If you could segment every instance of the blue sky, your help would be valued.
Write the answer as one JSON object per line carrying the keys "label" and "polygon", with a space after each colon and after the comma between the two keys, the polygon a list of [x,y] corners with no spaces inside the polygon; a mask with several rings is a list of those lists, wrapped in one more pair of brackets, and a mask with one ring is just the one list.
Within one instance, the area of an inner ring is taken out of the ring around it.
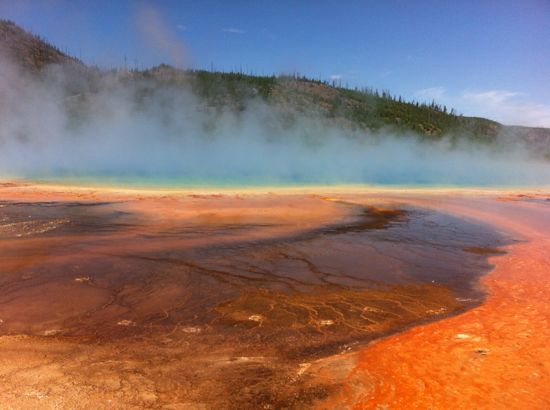
{"label": "blue sky", "polygon": [[378,87],[410,99],[435,100],[453,107],[466,115],[486,116],[505,123],[550,127],[550,0],[406,1],[389,0],[371,1],[263,1],[259,0],[239,1],[128,1],[0,0],[0,16],[11,19],[87,62],[103,67],[124,66],[144,68],[163,62],[188,67],[244,70],[264,74],[296,71],[316,78],[337,79],[343,84]]}

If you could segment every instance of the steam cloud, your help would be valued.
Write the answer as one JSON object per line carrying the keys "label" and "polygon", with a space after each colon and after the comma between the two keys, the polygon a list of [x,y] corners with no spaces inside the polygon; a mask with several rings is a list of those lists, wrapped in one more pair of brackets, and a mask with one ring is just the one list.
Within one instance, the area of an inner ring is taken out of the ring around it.
{"label": "steam cloud", "polygon": [[167,23],[158,9],[146,4],[139,4],[137,8],[136,23],[137,27],[146,43],[161,57],[168,60],[171,64],[179,68],[185,67],[190,62],[189,54],[186,50],[183,44],[178,38],[174,29],[170,29],[171,25]]}
{"label": "steam cloud", "polygon": [[[347,131],[310,118],[301,118],[289,125],[279,111],[259,100],[250,100],[244,112],[208,110],[192,92],[140,81],[130,81],[124,76],[103,74],[93,85],[83,86],[79,76],[60,67],[53,67],[40,78],[25,75],[2,57],[0,64],[0,176],[50,179],[58,177],[126,178],[154,183],[194,184],[361,183],[404,184],[529,185],[547,184],[550,179],[549,163],[534,159],[513,144],[497,149],[477,144],[452,145],[448,140],[425,142],[412,135],[398,136]],[[88,91],[74,94],[75,84]]]}

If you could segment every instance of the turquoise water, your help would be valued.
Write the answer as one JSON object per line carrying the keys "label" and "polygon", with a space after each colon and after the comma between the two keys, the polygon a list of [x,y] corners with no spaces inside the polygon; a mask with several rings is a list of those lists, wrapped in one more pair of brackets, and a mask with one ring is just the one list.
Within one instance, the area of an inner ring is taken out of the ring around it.
{"label": "turquoise water", "polygon": [[436,189],[449,188],[479,188],[494,189],[503,188],[507,189],[520,188],[524,189],[529,188],[538,189],[550,187],[550,185],[539,185],[511,183],[482,183],[469,181],[465,182],[441,183],[424,181],[408,182],[383,180],[373,181],[341,181],[321,179],[317,180],[285,180],[273,178],[216,178],[194,178],[139,175],[90,174],[86,175],[29,175],[24,178],[10,178],[15,180],[32,182],[40,184],[56,184],[73,186],[127,188],[132,189],[198,189],[203,188],[208,189],[271,188],[330,187],[339,187],[346,186],[358,188],[387,187],[397,189],[432,188]]}

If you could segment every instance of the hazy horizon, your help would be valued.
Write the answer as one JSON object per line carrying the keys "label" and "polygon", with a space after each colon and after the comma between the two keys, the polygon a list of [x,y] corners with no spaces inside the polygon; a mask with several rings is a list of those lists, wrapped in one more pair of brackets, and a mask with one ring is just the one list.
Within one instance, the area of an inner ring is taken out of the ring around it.
{"label": "hazy horizon", "polygon": [[95,85],[96,91],[87,95],[77,110],[66,99],[66,85],[82,80],[62,67],[54,67],[41,78],[26,75],[4,57],[0,61],[0,70],[5,74],[0,81],[0,90],[10,103],[0,110],[0,176],[47,180],[115,181],[124,184],[176,185],[183,186],[241,185],[245,186],[299,184],[457,185],[462,186],[547,185],[550,180],[550,162],[536,157],[519,144],[505,139],[489,145],[463,139],[454,140],[448,136],[438,140],[424,139],[410,131],[401,136],[385,128],[378,131],[353,130],[326,123],[323,119],[297,116],[290,124],[282,111],[258,98],[246,100],[244,111],[237,113],[229,109],[211,112],[198,110],[199,98],[189,89],[163,87],[153,82],[126,83],[115,75],[106,75]]}

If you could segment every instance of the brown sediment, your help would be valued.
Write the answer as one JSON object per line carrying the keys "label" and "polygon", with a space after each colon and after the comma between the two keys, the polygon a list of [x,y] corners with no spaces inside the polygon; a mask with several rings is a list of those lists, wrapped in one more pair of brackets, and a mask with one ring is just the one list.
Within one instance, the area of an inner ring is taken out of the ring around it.
{"label": "brown sediment", "polygon": [[534,193],[509,193],[505,195],[499,196],[497,199],[504,202],[509,201],[516,201],[537,202],[541,202],[550,201],[550,198],[547,193],[536,192]]}
{"label": "brown sediment", "polygon": [[[130,192],[7,186],[0,188],[2,224],[7,227],[0,239],[0,378],[0,401],[7,406],[81,408],[145,407],[184,408],[284,408],[309,407],[320,399],[338,398],[339,382],[320,378],[318,358],[353,349],[371,340],[423,322],[449,316],[481,303],[482,293],[476,284],[477,278],[490,269],[485,252],[469,252],[464,249],[486,249],[506,243],[491,233],[460,220],[416,209],[428,205],[409,199],[343,195],[337,200],[299,194],[197,194]],[[332,363],[331,373],[346,374],[352,363],[341,359]]]}
{"label": "brown sediment", "polygon": [[503,249],[491,247],[468,247],[470,248],[465,248],[464,251],[471,253],[483,255],[499,255],[507,253]]}
{"label": "brown sediment", "polygon": [[544,204],[529,202],[502,203],[490,198],[444,198],[436,195],[429,198],[413,195],[406,200],[490,223],[522,240],[506,247],[507,254],[491,257],[495,269],[481,281],[490,293],[485,303],[461,315],[413,328],[403,333],[375,342],[355,353],[322,361],[312,370],[319,379],[328,384],[332,378],[331,369],[346,364],[345,368],[338,376],[341,387],[329,399],[317,404],[317,408],[378,408],[407,409],[411,408],[454,409],[488,408],[537,409],[550,408],[550,368],[548,364],[550,357],[550,306],[548,302],[550,295],[550,212]]}
{"label": "brown sediment", "polygon": [[215,322],[262,335],[264,341],[276,348],[285,357],[294,359],[307,360],[338,352],[345,346],[367,341],[412,323],[443,314],[450,314],[463,308],[450,289],[440,285],[424,284],[422,285],[403,285],[357,291],[333,286],[318,287],[307,293],[301,292],[284,293],[261,289],[246,290],[236,299],[225,302],[215,308],[222,316]]}

